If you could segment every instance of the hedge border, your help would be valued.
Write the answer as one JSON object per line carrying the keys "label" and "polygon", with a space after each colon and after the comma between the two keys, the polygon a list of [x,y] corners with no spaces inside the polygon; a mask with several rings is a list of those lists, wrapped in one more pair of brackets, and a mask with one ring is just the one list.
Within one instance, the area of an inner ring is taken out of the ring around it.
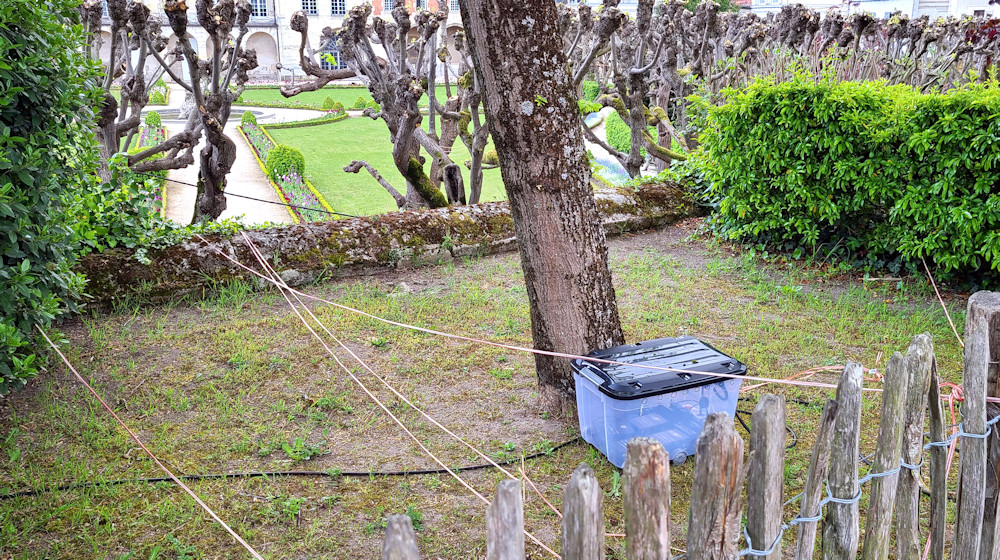
{"label": "hedge border", "polygon": [[296,121],[285,123],[277,123],[265,125],[257,124],[263,130],[265,127],[275,129],[287,129],[307,127],[333,123],[350,117],[346,110],[343,114],[333,116],[327,115],[301,121]]}

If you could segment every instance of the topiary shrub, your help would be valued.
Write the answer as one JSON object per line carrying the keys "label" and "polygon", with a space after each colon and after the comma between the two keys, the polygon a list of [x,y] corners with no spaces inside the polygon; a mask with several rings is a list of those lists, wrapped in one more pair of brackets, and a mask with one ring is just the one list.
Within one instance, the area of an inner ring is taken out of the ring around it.
{"label": "topiary shrub", "polygon": [[265,166],[271,179],[276,181],[280,177],[294,171],[304,177],[305,164],[305,160],[301,151],[291,146],[279,144],[269,151]]}
{"label": "topiary shrub", "polygon": [[152,111],[146,114],[145,121],[145,125],[152,127],[160,127],[162,123],[161,116],[156,111]]}
{"label": "topiary shrub", "polygon": [[606,139],[609,145],[621,152],[630,153],[631,137],[631,132],[628,126],[617,112],[610,112],[605,120],[605,129]]}
{"label": "topiary shrub", "polygon": [[322,111],[329,111],[333,110],[336,102],[331,96],[327,96],[323,101],[321,107]]}
{"label": "topiary shrub", "polygon": [[85,40],[78,16],[79,0],[38,0],[0,3],[0,83],[17,87],[0,87],[0,256],[0,396],[23,384],[38,371],[39,362],[33,345],[38,334],[34,327],[47,328],[53,319],[76,309],[74,300],[83,291],[83,277],[70,269],[75,259],[72,227],[78,225],[65,214],[66,199],[92,182],[98,150],[93,141],[93,108],[99,103],[91,86],[92,66],[84,55]]}
{"label": "topiary shrub", "polygon": [[368,101],[362,96],[358,96],[355,102],[351,107],[352,110],[362,110],[368,107]]}
{"label": "topiary shrub", "polygon": [[242,114],[241,119],[241,125],[244,126],[250,125],[257,126],[257,120],[255,116],[251,111],[247,110]]}
{"label": "topiary shrub", "polygon": [[584,80],[581,85],[582,93],[582,100],[589,101],[594,101],[600,93],[600,85],[595,81]]}
{"label": "topiary shrub", "polygon": [[483,163],[490,165],[499,165],[499,159],[497,151],[494,149],[490,149],[485,152],[483,156]]}
{"label": "topiary shrub", "polygon": [[378,103],[373,100],[371,100],[366,104],[367,108],[370,108],[377,112],[381,111],[381,107]]}
{"label": "topiary shrub", "polygon": [[149,98],[149,104],[156,105],[166,105],[166,97],[164,93],[160,91],[155,90],[150,93]]}
{"label": "topiary shrub", "polygon": [[330,112],[337,113],[341,113],[345,112],[345,108],[342,102],[336,101],[333,106],[333,107]]}

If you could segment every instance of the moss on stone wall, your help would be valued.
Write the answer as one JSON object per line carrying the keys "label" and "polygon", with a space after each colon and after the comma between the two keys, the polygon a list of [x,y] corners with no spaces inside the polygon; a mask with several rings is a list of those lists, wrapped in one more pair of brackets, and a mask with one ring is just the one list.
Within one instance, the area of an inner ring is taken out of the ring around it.
{"label": "moss on stone wall", "polygon": [[[506,201],[392,213],[370,217],[286,226],[246,232],[254,243],[287,279],[290,284],[306,284],[318,279],[361,273],[375,269],[436,263],[458,256],[483,255],[516,249],[514,226]],[[217,251],[233,256],[245,264],[255,263],[253,255],[240,237],[207,236],[206,242],[192,240],[160,250],[149,250],[149,265],[138,262],[130,250],[116,249],[86,256],[76,268],[88,277],[92,304],[103,307],[128,297],[153,302],[167,301],[187,295],[199,297],[211,286],[250,275],[219,255]],[[594,194],[609,234],[642,229],[670,223],[694,214],[695,208],[678,185],[654,184],[634,189],[600,190]]]}

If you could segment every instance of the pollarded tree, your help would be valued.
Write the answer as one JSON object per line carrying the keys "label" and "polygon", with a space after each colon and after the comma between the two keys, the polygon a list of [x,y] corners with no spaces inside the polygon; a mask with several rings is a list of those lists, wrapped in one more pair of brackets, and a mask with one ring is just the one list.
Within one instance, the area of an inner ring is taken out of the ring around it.
{"label": "pollarded tree", "polygon": [[[102,94],[95,135],[100,145],[103,163],[100,175],[108,179],[107,162],[112,156],[131,144],[142,124],[141,112],[148,102],[150,94],[159,78],[164,74],[165,67],[155,63],[158,59],[170,64],[180,59],[178,52],[165,53],[168,41],[161,33],[161,23],[158,17],[151,15],[149,8],[140,2],[121,0],[107,0],[108,16],[110,20],[109,63],[104,67],[99,84]],[[193,151],[200,138],[201,130],[200,120],[193,119],[187,128],[159,145],[129,156],[130,169],[137,172],[148,172],[184,168],[194,163]],[[96,63],[102,64],[99,54],[105,40],[101,34],[102,0],[85,0],[79,8],[87,35],[85,55]],[[120,85],[120,102],[111,90],[116,83]],[[154,158],[159,153],[164,157]]]}
{"label": "pollarded tree", "polygon": [[[243,41],[248,32],[247,24],[252,13],[248,0],[196,0],[197,20],[210,39],[206,58],[200,58],[189,41],[179,39],[177,43],[188,68],[190,81],[186,83],[181,79],[177,82],[192,94],[206,137],[206,144],[199,153],[198,197],[194,212],[193,222],[210,221],[219,217],[226,207],[225,190],[227,176],[235,162],[236,152],[235,143],[225,135],[224,130],[230,116],[233,102],[240,97],[249,78],[248,72],[257,67],[256,50],[243,48]],[[178,38],[187,38],[188,10],[185,0],[166,0],[164,7],[170,27]],[[237,29],[238,33],[234,38],[233,31]]]}
{"label": "pollarded tree", "polygon": [[[242,47],[252,7],[247,0],[194,0],[197,20],[210,37],[207,56],[201,59],[188,39],[189,9],[185,0],[165,0],[164,9],[170,28],[177,39],[175,48],[167,52],[168,40],[161,35],[161,23],[143,3],[132,0],[107,0],[111,27],[110,59],[102,82],[103,100],[98,113],[98,135],[105,160],[121,149],[123,139],[129,143],[141,124],[140,112],[148,101],[149,91],[161,73],[165,72],[191,95],[196,110],[188,117],[184,130],[159,144],[128,156],[128,165],[133,171],[140,172],[183,168],[196,162],[192,152],[204,133],[206,141],[199,154],[198,195],[192,222],[216,220],[226,208],[225,189],[227,176],[235,161],[235,144],[224,133],[233,102],[240,96],[248,79],[248,72],[257,67],[256,51]],[[94,0],[87,0],[81,8],[92,39],[88,48],[93,58],[100,47],[101,2]],[[171,65],[181,60],[187,67],[188,80],[171,70]],[[110,89],[116,81],[121,84],[121,105],[113,96]],[[147,76],[150,57],[160,67]]]}
{"label": "pollarded tree", "polygon": [[[663,163],[682,158],[694,135],[688,116],[688,96],[699,92],[717,100],[720,90],[745,84],[758,77],[772,76],[781,81],[798,69],[838,80],[884,80],[891,84],[908,84],[922,91],[943,91],[971,80],[985,80],[1000,57],[1000,25],[983,17],[943,18],[931,22],[926,16],[913,18],[897,13],[881,20],[863,12],[846,17],[835,10],[823,15],[799,5],[786,5],[778,14],[764,18],[752,13],[726,12],[716,2],[704,1],[691,10],[690,2],[639,0],[635,21],[620,19],[617,0],[607,0],[596,14],[590,7],[561,8],[560,28],[577,83],[588,73],[602,86],[601,104],[612,106],[629,126],[633,142],[628,152],[618,151],[587,132],[590,140],[607,148],[634,177],[642,160],[638,146]],[[647,133],[647,126],[657,126],[657,139]]]}
{"label": "pollarded tree", "polygon": [[[302,36],[299,51],[302,70],[315,78],[309,83],[281,88],[287,98],[305,91],[313,91],[336,79],[356,75],[363,81],[380,108],[364,110],[367,117],[384,121],[390,132],[395,167],[406,183],[405,193],[400,192],[366,161],[355,161],[344,168],[350,173],[366,168],[393,197],[399,208],[433,207],[479,202],[482,186],[482,162],[489,134],[480,116],[481,93],[476,78],[468,70],[470,61],[461,33],[453,44],[460,54],[459,75],[455,81],[456,95],[452,96],[452,79],[449,74],[449,52],[446,46],[446,34],[441,23],[448,19],[447,3],[441,3],[441,10],[436,12],[421,10],[413,14],[403,5],[396,6],[391,13],[392,21],[372,16],[372,7],[368,3],[351,8],[338,35],[330,27],[323,30],[318,50],[313,50],[308,41],[308,17],[302,12],[295,12],[290,26]],[[456,140],[461,140],[471,153],[469,197],[459,167],[449,156]],[[324,70],[315,58],[318,53],[326,52],[335,41],[348,69]],[[448,98],[443,105],[435,96],[438,68],[444,71],[443,80]],[[424,95],[428,96],[428,130],[421,126],[423,119],[418,103]],[[417,39],[411,42],[408,38],[411,29],[416,31]],[[424,169],[428,159],[423,154],[430,157],[429,171]]]}
{"label": "pollarded tree", "polygon": [[[577,354],[624,343],[609,266],[605,236],[590,184],[590,171],[578,116],[576,86],[568,71],[568,62],[559,30],[557,6],[554,2],[525,2],[521,0],[462,0],[460,4],[478,79],[483,85],[487,120],[497,151],[514,221],[531,312],[532,335],[535,348]],[[574,407],[575,386],[568,360],[535,355],[542,405],[562,413]],[[520,53],[516,64],[511,62],[510,53]]]}

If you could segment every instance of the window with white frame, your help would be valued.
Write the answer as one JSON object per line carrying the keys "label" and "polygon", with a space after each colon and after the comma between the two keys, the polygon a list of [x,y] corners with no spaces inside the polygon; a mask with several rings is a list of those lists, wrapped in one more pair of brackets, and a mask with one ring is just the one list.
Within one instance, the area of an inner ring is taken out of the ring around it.
{"label": "window with white frame", "polygon": [[422,9],[426,6],[424,0],[415,0],[415,8],[418,9]]}
{"label": "window with white frame", "polygon": [[331,11],[332,15],[346,15],[346,0],[331,0]]}
{"label": "window with white frame", "polygon": [[383,0],[383,11],[389,11],[393,9],[394,7],[394,0]]}
{"label": "window with white frame", "polygon": [[266,17],[270,14],[268,14],[267,0],[250,0],[251,10],[251,17]]}
{"label": "window with white frame", "polygon": [[452,12],[456,12],[460,11],[459,0],[450,0],[450,11]]}
{"label": "window with white frame", "polygon": [[306,14],[311,15],[318,15],[318,9],[317,0],[302,0],[302,9]]}
{"label": "window with white frame", "polygon": [[320,65],[322,69],[327,70],[343,69],[347,68],[339,49],[339,45],[335,39],[320,53]]}
{"label": "window with white frame", "polygon": [[984,17],[985,15],[985,10],[975,10],[973,15],[976,17]]}
{"label": "window with white frame", "polygon": [[102,3],[102,17],[106,17],[105,18],[109,17],[109,12],[107,0],[103,0]]}

